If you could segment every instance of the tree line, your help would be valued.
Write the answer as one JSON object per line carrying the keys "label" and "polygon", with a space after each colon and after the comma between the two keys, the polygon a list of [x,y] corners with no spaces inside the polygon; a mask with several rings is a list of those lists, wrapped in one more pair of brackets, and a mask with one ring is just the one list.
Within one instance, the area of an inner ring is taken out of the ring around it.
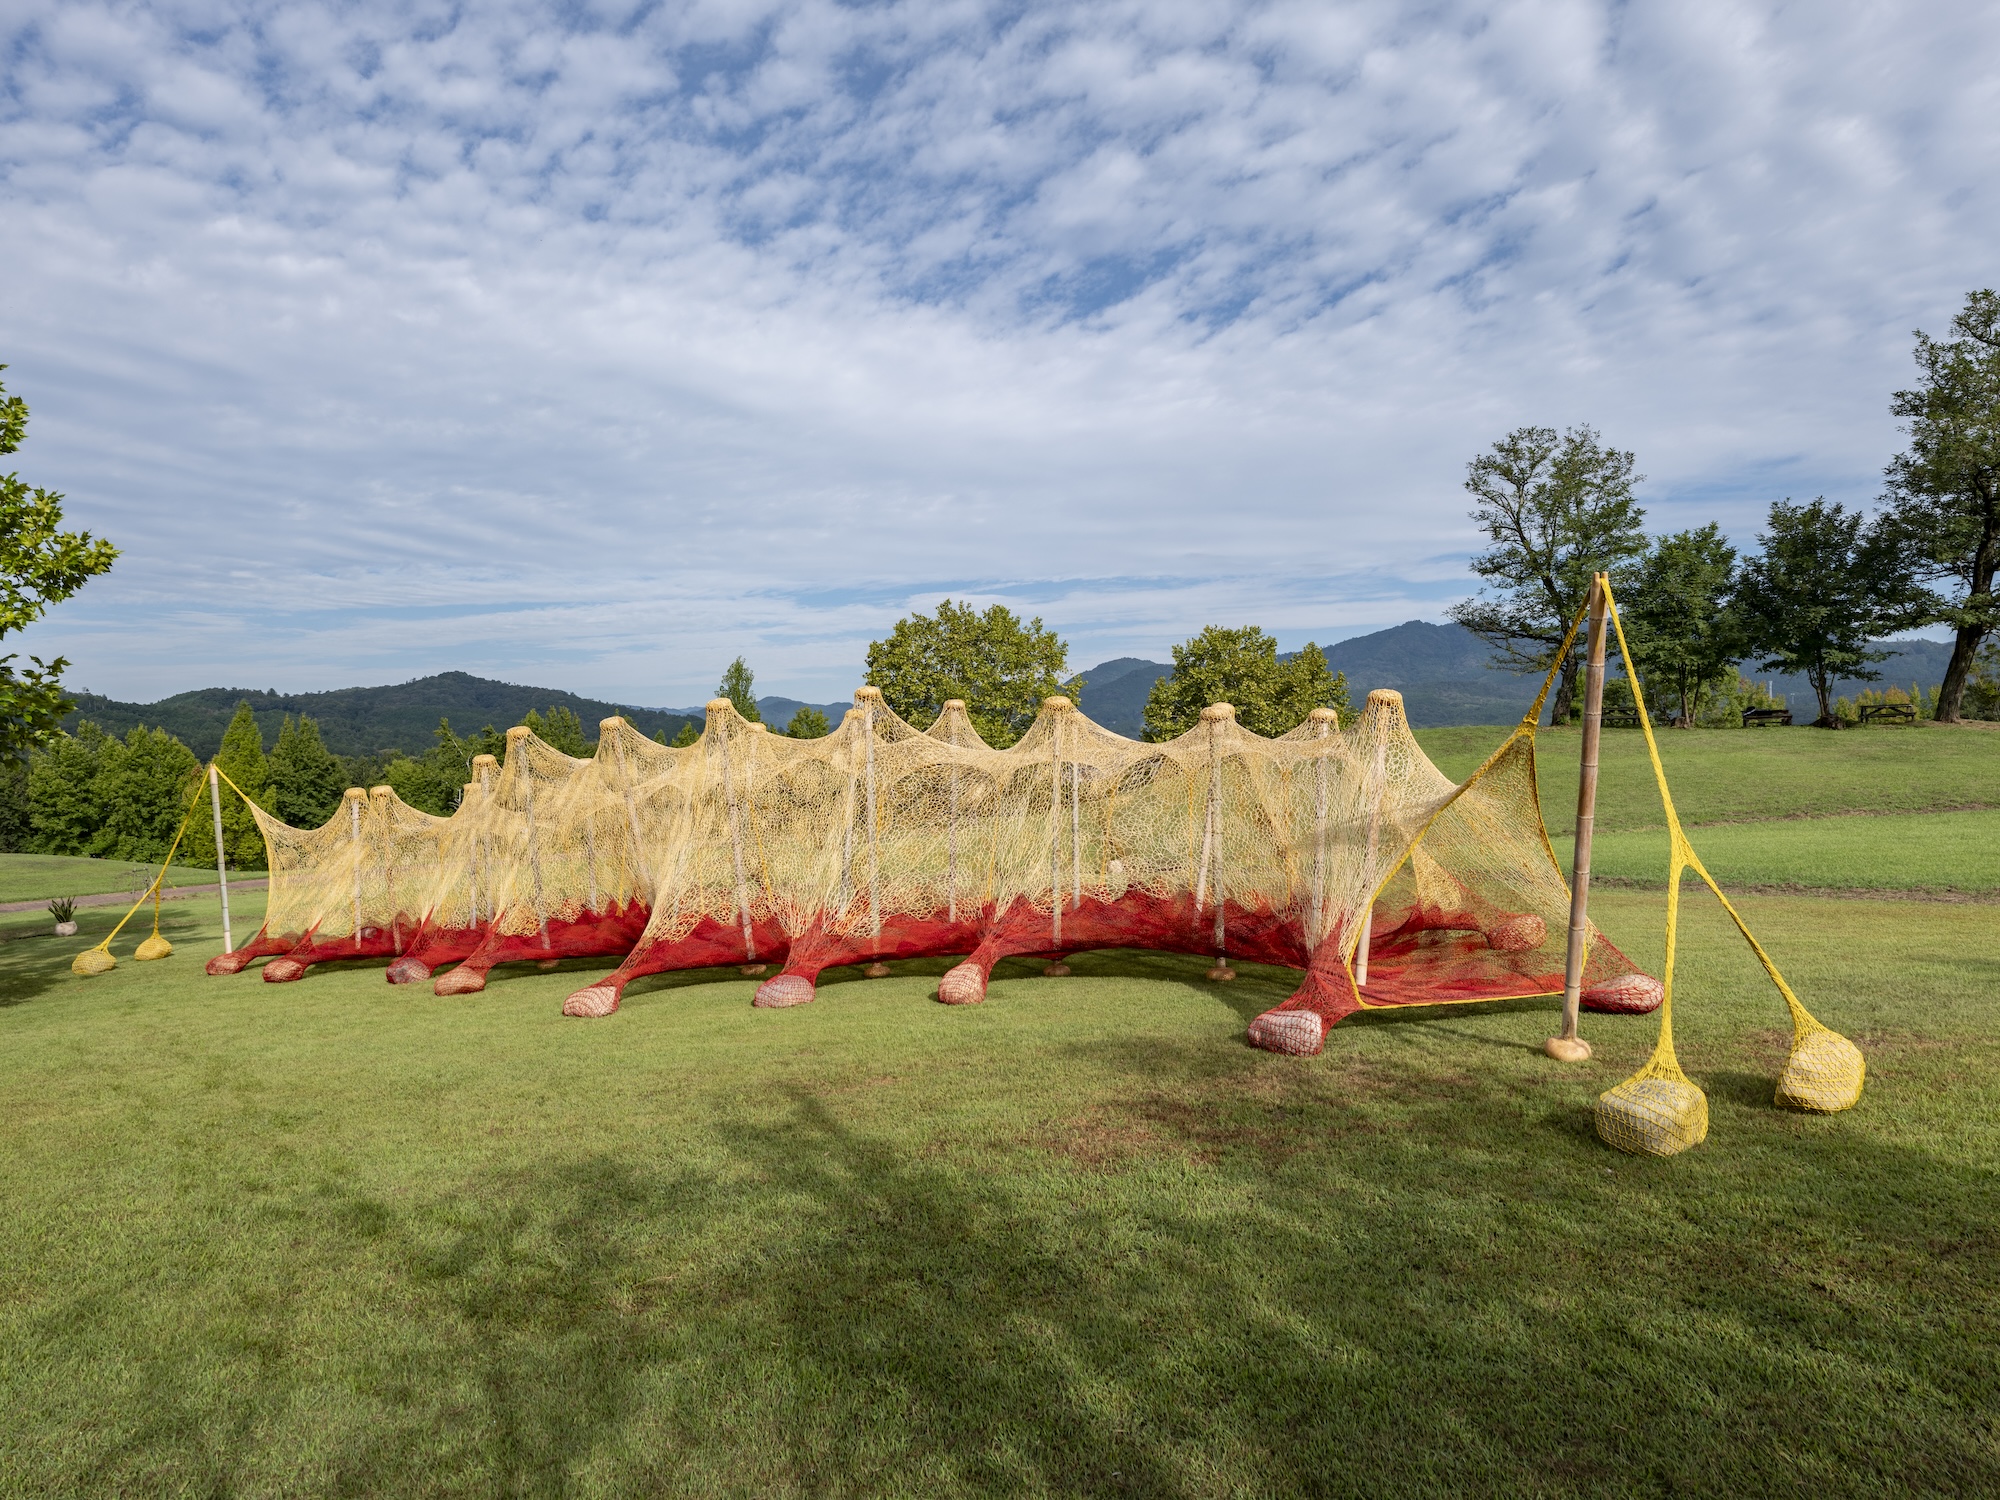
{"label": "tree line", "polygon": [[[1818,698],[1818,724],[1838,726],[1837,680],[1879,681],[1882,635],[1935,624],[1953,629],[1953,653],[1933,703],[1937,720],[2000,715],[2000,655],[1986,641],[2000,629],[2000,293],[1971,292],[1944,338],[1915,333],[1919,381],[1890,402],[1909,443],[1887,466],[1881,503],[1873,514],[1818,500],[1773,502],[1755,553],[1740,556],[1715,523],[1656,537],[1647,535],[1635,454],[1606,445],[1592,428],[1519,427],[1469,462],[1465,484],[1488,547],[1472,560],[1482,590],[1449,613],[1493,648],[1496,664],[1527,673],[1558,668],[1549,719],[1565,723],[1576,705],[1581,645],[1561,646],[1597,572],[1610,575],[1647,702],[1688,727],[1741,689],[1739,664],[1807,676]],[[119,739],[88,723],[62,734],[61,658],[20,668],[0,655],[0,847],[146,861],[164,856],[196,781],[197,757],[162,729],[138,729]],[[1082,700],[1089,684],[1069,670],[1067,644],[1040,619],[945,599],[933,614],[912,613],[867,649],[868,678],[902,717],[926,726],[950,698],[963,699],[978,733],[996,747],[1015,743],[1048,695]],[[424,753],[342,758],[329,752],[311,718],[286,719],[268,750],[248,705],[241,704],[224,737],[217,764],[257,804],[294,827],[322,824],[350,785],[390,784],[409,805],[443,815],[455,808],[480,753],[504,758],[505,736],[492,725],[462,737],[443,719]],[[1261,627],[1209,625],[1173,649],[1173,671],[1156,682],[1143,713],[1146,738],[1164,741],[1193,727],[1207,703],[1230,701],[1244,726],[1266,735],[1286,732],[1317,706],[1349,712],[1347,684],[1313,643],[1286,659]],[[112,565],[117,549],[85,532],[62,531],[62,495],[0,476],[0,638],[23,627]],[[559,706],[523,721],[555,749],[585,757],[594,744],[572,711]],[[264,846],[247,809],[229,799],[222,840],[232,865],[261,866]],[[738,656],[717,686],[747,720],[761,721],[751,668]],[[27,406],[0,386],[0,455],[16,451],[26,430]],[[180,858],[212,866],[216,855],[210,821],[193,819]],[[826,716],[806,706],[780,732],[806,739],[830,732]],[[698,732],[688,724],[672,744],[692,744]]]}
{"label": "tree line", "polygon": [[1560,665],[1550,722],[1566,722],[1575,700],[1581,644],[1557,663],[1564,634],[1586,599],[1593,574],[1607,572],[1619,599],[1642,688],[1682,726],[1694,725],[1704,700],[1735,683],[1740,662],[1755,659],[1758,670],[1803,674],[1816,692],[1819,726],[1839,727],[1833,685],[1840,680],[1876,681],[1886,652],[1873,643],[1896,631],[1946,624],[1954,630],[1953,652],[1936,696],[1935,717],[1944,723],[1989,710],[2000,696],[2000,665],[1984,643],[2000,624],[1993,580],[2000,569],[2000,294],[1972,292],[1943,339],[1915,333],[1918,384],[1891,397],[1909,445],[1888,464],[1880,504],[1872,515],[1823,500],[1773,502],[1755,554],[1740,557],[1715,524],[1650,539],[1645,532],[1634,453],[1605,446],[1591,428],[1519,427],[1469,463],[1465,487],[1476,499],[1472,518],[1491,544],[1472,563],[1485,588],[1449,613],[1493,648],[1497,663],[1528,672]]}
{"label": "tree line", "polygon": [[[143,863],[164,860],[192,797],[202,795],[201,760],[181,740],[160,728],[135,728],[121,739],[85,719],[67,734],[51,726],[26,754],[8,759],[0,786],[0,847],[7,851],[101,857]],[[224,777],[262,810],[295,827],[319,827],[337,811],[348,786],[388,785],[411,807],[446,817],[458,806],[478,755],[487,754],[504,763],[507,737],[492,724],[462,736],[441,716],[431,748],[417,755],[340,756],[329,750],[311,716],[286,717],[268,750],[249,703],[239,703],[214,760]],[[231,868],[263,869],[266,861],[264,840],[242,798],[227,793],[223,798],[223,851]],[[556,704],[545,714],[531,709],[521,722],[552,748],[582,759],[595,753],[595,741],[571,708]],[[191,819],[175,857],[179,863],[214,869],[216,847],[211,813]],[[751,672],[739,657],[725,673],[717,695],[730,698],[747,718],[758,719]],[[807,707],[794,716],[786,732],[805,738],[829,732],[824,714]],[[692,744],[698,733],[686,725],[673,744]]]}

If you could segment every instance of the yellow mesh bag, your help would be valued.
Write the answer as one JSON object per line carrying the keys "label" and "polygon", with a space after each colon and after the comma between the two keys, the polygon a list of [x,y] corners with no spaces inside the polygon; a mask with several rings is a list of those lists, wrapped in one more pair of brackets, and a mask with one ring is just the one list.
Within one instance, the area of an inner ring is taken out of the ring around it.
{"label": "yellow mesh bag", "polygon": [[72,972],[82,977],[90,977],[107,972],[116,967],[116,960],[104,946],[96,946],[77,954],[71,965]]}
{"label": "yellow mesh bag", "polygon": [[134,957],[144,962],[171,956],[174,947],[159,933],[159,909],[164,878],[193,816],[202,782],[198,778],[191,783],[183,818],[160,868],[153,881],[104,940],[74,958],[71,965],[72,972],[84,978],[106,973],[117,966],[109,950],[112,942],[149,898],[154,905],[152,934],[137,946]]}
{"label": "yellow mesh bag", "polygon": [[[1671,1007],[1674,963],[1674,936],[1677,926],[1679,869],[1677,865],[1668,895],[1668,947],[1664,973],[1659,1037],[1650,1058],[1639,1071],[1600,1096],[1593,1111],[1597,1133],[1607,1144],[1625,1152],[1667,1157],[1701,1143],[1708,1133],[1708,1107],[1705,1093],[1682,1072],[1673,1048]],[[1674,837],[1678,845],[1685,846],[1676,826]]]}
{"label": "yellow mesh bag", "polygon": [[1865,1061],[1859,1049],[1848,1039],[1813,1020],[1800,1009],[1792,1050],[1776,1084],[1775,1102],[1781,1105],[1819,1113],[1835,1113],[1849,1108],[1859,1101],[1865,1078]]}
{"label": "yellow mesh bag", "polygon": [[1698,1143],[1707,1135],[1707,1100],[1681,1071],[1672,1051],[1671,1015],[1680,888],[1684,872],[1692,868],[1716,897],[1786,1003],[1794,1025],[1793,1047],[1775,1088],[1776,1104],[1828,1113],[1850,1108],[1860,1098],[1866,1068],[1859,1048],[1812,1017],[1694,851],[1679,823],[1616,604],[1605,580],[1609,614],[1632,687],[1668,827],[1670,852],[1660,1040],[1646,1066],[1600,1098],[1595,1115],[1600,1136],[1618,1149],[1668,1155]]}

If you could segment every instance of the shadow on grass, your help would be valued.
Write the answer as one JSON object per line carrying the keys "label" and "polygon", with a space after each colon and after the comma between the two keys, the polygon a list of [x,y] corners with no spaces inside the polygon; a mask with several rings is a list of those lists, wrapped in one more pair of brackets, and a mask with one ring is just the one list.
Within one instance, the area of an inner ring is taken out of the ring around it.
{"label": "shadow on grass", "polygon": [[1987,1266],[2000,1247],[1994,1180],[1852,1131],[1741,1133],[1669,1164],[1549,1149],[1496,1068],[1449,1073],[1398,1049],[1273,1069],[1233,1051],[1145,1038],[1093,1045],[1116,1092],[1065,1099],[1084,1116],[966,1140],[787,1081],[668,1151],[652,1144],[513,1157],[421,1202],[335,1176],[267,1207],[273,1263],[292,1269],[250,1310],[146,1352],[143,1414],[90,1478],[107,1491],[172,1484],[223,1493],[280,1475],[285,1427],[337,1386],[311,1487],[335,1494],[1438,1494],[1991,1492],[2000,1481],[1991,1398],[1998,1328]]}
{"label": "shadow on grass", "polygon": [[[0,1009],[17,1006],[69,985],[90,986],[96,979],[73,974],[69,966],[76,956],[111,934],[125,915],[123,907],[83,908],[77,914],[79,933],[69,937],[54,936],[52,916],[45,931],[14,937],[0,945]],[[165,903],[161,910],[160,931],[176,947],[175,960],[194,952],[209,932],[205,918],[176,903]],[[144,909],[132,917],[114,943],[113,951],[120,968],[137,963],[132,951],[152,930],[152,913]]]}

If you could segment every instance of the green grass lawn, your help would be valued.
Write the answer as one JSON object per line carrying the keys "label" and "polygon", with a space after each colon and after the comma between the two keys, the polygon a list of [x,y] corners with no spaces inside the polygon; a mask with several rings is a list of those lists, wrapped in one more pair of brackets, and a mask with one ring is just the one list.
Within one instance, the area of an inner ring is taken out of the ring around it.
{"label": "green grass lawn", "polygon": [[[2000,731],[1923,725],[1834,732],[1810,729],[1656,731],[1677,807],[1687,824],[1824,816],[1856,812],[1913,812],[2000,806]],[[1603,732],[1597,828],[1602,832],[1664,827],[1659,800],[1640,731],[1616,729]],[[1553,834],[1573,830],[1579,753],[1578,730],[1544,730],[1538,737],[1538,777],[1545,817]],[[1505,739],[1505,729],[1454,728],[1419,731],[1417,737],[1437,765],[1456,780],[1466,776]]]}
{"label": "green grass lawn", "polygon": [[[212,899],[166,907],[174,958],[80,981],[65,966],[82,939],[0,942],[0,1492],[11,1494],[582,1495],[1828,1495],[2000,1493],[2000,1064],[1991,909],[1974,905],[1752,896],[1743,907],[1810,1006],[1864,1047],[1871,1072],[1862,1104],[1832,1119],[1776,1111],[1769,1098],[1786,1039],[1783,1009],[1707,900],[1688,903],[1677,1033],[1714,1114],[1708,1143],[1667,1162],[1616,1156],[1591,1133],[1590,1100],[1645,1057],[1653,1019],[1585,1017],[1597,1060],[1567,1069],[1540,1056],[1550,1006],[1528,1002],[1354,1018],[1311,1060],[1248,1049],[1242,1026],[1291,987],[1272,970],[1211,987],[1194,958],[1086,954],[1066,981],[1005,965],[982,1008],[932,1004],[940,960],[874,983],[840,972],[804,1010],[758,1013],[733,970],[642,980],[608,1021],[564,1021],[559,1000],[594,965],[499,970],[486,994],[450,1000],[384,984],[380,965],[333,966],[285,988],[200,974],[217,926]],[[1659,895],[1608,889],[1596,904],[1605,928],[1641,962],[1658,963]]]}
{"label": "green grass lawn", "polygon": [[[1690,840],[1713,875],[1725,885],[1790,885],[1821,888],[1980,893],[2000,891],[2000,809],[1973,812],[1799,819],[1762,823],[1729,823],[1691,829]],[[1664,830],[1602,834],[1593,839],[1593,876],[1665,884],[1668,842]],[[1567,869],[1573,847],[1558,843],[1557,850]]]}
{"label": "green grass lawn", "polygon": [[[150,886],[158,864],[80,857],[9,853],[0,855],[0,903],[119,892],[137,892]],[[215,884],[216,872],[175,865],[167,870],[167,886]],[[262,878],[264,871],[246,873],[243,878]]]}

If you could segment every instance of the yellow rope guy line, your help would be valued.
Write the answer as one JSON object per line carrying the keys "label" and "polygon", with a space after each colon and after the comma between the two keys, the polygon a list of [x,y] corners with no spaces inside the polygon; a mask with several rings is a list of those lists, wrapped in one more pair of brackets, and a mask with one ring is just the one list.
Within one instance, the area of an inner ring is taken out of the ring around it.
{"label": "yellow rope guy line", "polygon": [[150,897],[154,903],[154,920],[152,934],[135,949],[134,957],[143,962],[168,957],[173,951],[171,943],[159,933],[159,909],[161,888],[167,871],[193,816],[205,779],[205,769],[194,783],[188,797],[188,804],[168,852],[153,880],[106,938],[76,956],[71,963],[72,972],[85,977],[101,974],[115,967],[117,962],[110,951],[111,943]]}
{"label": "yellow rope guy line", "polygon": [[1824,1114],[1844,1110],[1859,1100],[1865,1077],[1865,1059],[1851,1041],[1817,1022],[1807,1011],[1693,849],[1678,818],[1615,600],[1607,580],[1604,585],[1611,619],[1644,734],[1668,829],[1669,856],[1662,1000],[1658,1041],[1645,1066],[1599,1098],[1595,1111],[1597,1129],[1604,1141],[1624,1151],[1666,1156],[1701,1142],[1708,1131],[1706,1095],[1682,1072],[1673,1047],[1672,1014],[1680,891],[1683,873],[1692,868],[1718,899],[1788,1006],[1794,1026],[1794,1043],[1775,1090],[1776,1103]]}

